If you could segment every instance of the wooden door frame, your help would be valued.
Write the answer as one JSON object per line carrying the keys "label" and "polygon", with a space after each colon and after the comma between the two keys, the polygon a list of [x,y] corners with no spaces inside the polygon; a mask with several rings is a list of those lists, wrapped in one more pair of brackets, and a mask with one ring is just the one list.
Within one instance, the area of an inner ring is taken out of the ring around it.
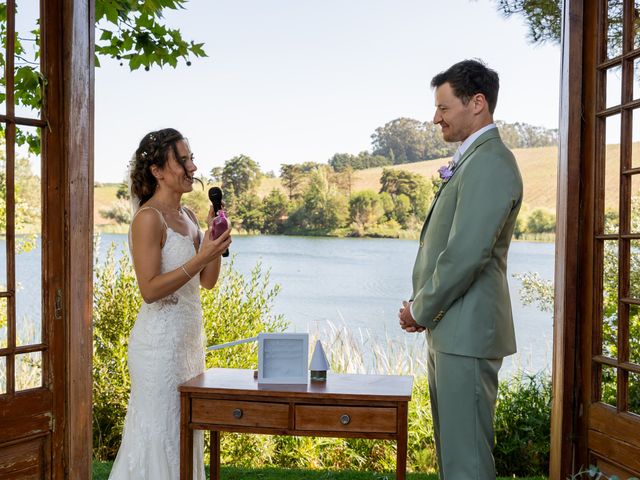
{"label": "wooden door frame", "polygon": [[585,111],[594,108],[594,101],[589,106],[584,104],[583,91],[588,91],[590,87],[583,88],[586,71],[594,70],[593,59],[583,58],[583,53],[595,39],[585,38],[584,31],[585,16],[590,15],[589,10],[594,10],[595,2],[588,0],[565,0],[563,7],[563,30],[560,93],[559,145],[556,226],[554,329],[552,386],[553,390],[549,479],[566,479],[581,461],[578,416],[582,399],[578,388],[581,383],[580,360],[581,356],[579,319],[585,312],[579,311],[585,306],[590,309],[592,302],[584,300],[585,294],[592,292],[578,282],[584,277],[581,273],[593,268],[593,259],[584,253],[593,251],[584,243],[592,241],[589,235],[581,235],[585,231],[592,231],[585,223],[594,221],[585,211],[593,211],[593,198],[585,197],[593,181],[593,161],[586,163],[585,158],[587,153],[593,154],[593,139],[586,135]]}
{"label": "wooden door frame", "polygon": [[93,206],[94,92],[94,46],[95,16],[93,0],[46,0],[50,14],[58,16],[50,22],[58,27],[58,31],[44,47],[56,62],[49,62],[48,78],[49,101],[60,103],[49,105],[48,154],[59,156],[60,161],[56,163],[57,171],[51,173],[59,178],[44,195],[46,207],[63,214],[57,225],[51,216],[46,217],[51,224],[49,231],[52,241],[64,246],[62,251],[51,253],[64,256],[63,272],[42,272],[48,275],[47,302],[55,308],[57,289],[61,291],[61,322],[56,322],[51,332],[51,347],[56,354],[52,361],[54,373],[53,479],[90,479],[92,474],[92,371]]}

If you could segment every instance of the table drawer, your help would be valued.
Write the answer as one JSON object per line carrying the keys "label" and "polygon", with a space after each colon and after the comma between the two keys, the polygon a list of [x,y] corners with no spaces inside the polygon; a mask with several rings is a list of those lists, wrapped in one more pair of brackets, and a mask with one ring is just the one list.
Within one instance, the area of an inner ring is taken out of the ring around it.
{"label": "table drawer", "polygon": [[360,432],[395,433],[397,425],[396,409],[385,407],[332,406],[298,405],[295,409],[295,430],[309,430],[339,432],[339,431]]}
{"label": "table drawer", "polygon": [[205,423],[219,425],[245,426],[271,428],[288,428],[289,404],[260,402],[249,402],[193,398],[192,403],[192,423]]}

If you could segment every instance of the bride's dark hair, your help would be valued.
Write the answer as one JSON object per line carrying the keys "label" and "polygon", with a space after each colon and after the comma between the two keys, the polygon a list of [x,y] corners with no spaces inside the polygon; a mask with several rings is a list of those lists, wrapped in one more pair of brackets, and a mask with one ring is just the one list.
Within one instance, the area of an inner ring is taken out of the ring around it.
{"label": "bride's dark hair", "polygon": [[[169,128],[151,132],[143,137],[136,152],[130,171],[131,179],[131,194],[136,196],[139,200],[141,205],[148,201],[153,195],[157,186],[157,181],[151,171],[151,166],[156,165],[160,168],[164,167],[169,157],[169,150],[173,151],[175,159],[184,167],[184,163],[179,154],[177,148],[177,142],[184,139],[183,135],[175,129]],[[185,173],[188,173],[185,168]]]}

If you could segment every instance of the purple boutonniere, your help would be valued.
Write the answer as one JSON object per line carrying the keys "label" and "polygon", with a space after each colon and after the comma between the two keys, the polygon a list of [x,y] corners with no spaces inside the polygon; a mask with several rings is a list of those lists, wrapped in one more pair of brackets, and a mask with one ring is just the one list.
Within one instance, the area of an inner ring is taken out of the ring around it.
{"label": "purple boutonniere", "polygon": [[438,170],[438,172],[440,177],[443,182],[447,182],[453,175],[454,171],[454,166],[453,162],[449,162],[449,164],[447,165],[441,166]]}

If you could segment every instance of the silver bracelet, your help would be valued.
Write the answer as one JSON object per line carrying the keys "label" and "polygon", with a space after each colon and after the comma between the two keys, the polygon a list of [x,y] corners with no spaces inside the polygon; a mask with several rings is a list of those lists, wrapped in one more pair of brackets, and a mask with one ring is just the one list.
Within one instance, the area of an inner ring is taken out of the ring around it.
{"label": "silver bracelet", "polygon": [[192,275],[189,274],[186,269],[184,265],[184,263],[181,267],[182,269],[189,279],[193,278]]}

